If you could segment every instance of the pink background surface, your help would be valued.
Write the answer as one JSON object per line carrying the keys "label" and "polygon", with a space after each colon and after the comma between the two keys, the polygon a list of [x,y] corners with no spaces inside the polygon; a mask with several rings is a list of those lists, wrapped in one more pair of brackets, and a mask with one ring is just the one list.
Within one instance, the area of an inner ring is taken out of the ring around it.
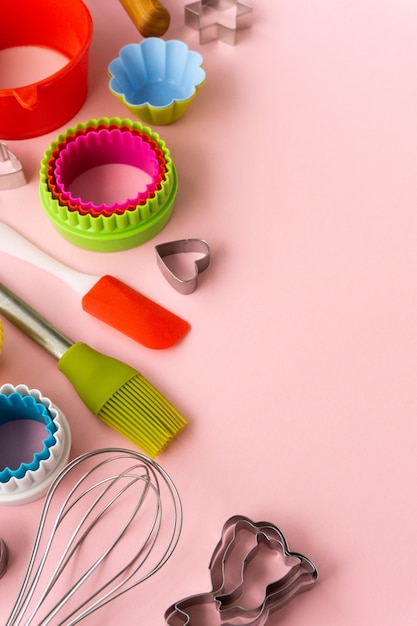
{"label": "pink background surface", "polygon": [[[164,392],[189,420],[188,428],[158,459],[179,488],[184,510],[183,534],[172,558],[160,572],[86,624],[162,625],[165,608],[189,594],[210,591],[208,564],[226,518],[238,514],[275,523],[283,530],[292,549],[307,554],[319,568],[320,584],[271,616],[268,625],[414,625],[417,617],[416,573],[416,439],[417,303],[416,288],[417,184],[417,4],[411,0],[306,1],[254,1],[254,23],[234,47],[217,42],[200,47],[196,32],[184,26],[183,2],[165,0],[173,21],[164,38],[181,39],[203,55],[208,80],[185,117],[171,126],[155,127],[170,149],[180,180],[173,218],[157,237],[139,248],[118,253],[93,253],[71,245],[56,232],[37,200],[38,168],[43,152],[62,129],[32,140],[7,142],[23,163],[28,185],[0,193],[0,217],[53,256],[77,269],[116,276],[191,322],[192,332],[176,347],[159,352],[146,349],[83,312],[78,297],[59,280],[2,254],[0,258],[1,281],[24,297],[69,336],[132,364]],[[97,447],[131,445],[89,413],[49,355],[5,321],[5,343],[0,362],[1,382],[22,383],[38,388],[57,403],[70,422],[73,439],[71,458]],[[124,44],[141,39],[118,0],[87,1],[95,26],[90,65],[90,86],[87,101],[72,122],[128,113],[108,90],[107,66]],[[0,534],[10,549],[10,565],[0,584],[0,622],[4,622],[22,579],[43,502],[17,507],[0,507]],[[213,258],[194,295],[182,296],[170,287],[155,264],[155,244],[187,237],[202,237],[210,243]]]}

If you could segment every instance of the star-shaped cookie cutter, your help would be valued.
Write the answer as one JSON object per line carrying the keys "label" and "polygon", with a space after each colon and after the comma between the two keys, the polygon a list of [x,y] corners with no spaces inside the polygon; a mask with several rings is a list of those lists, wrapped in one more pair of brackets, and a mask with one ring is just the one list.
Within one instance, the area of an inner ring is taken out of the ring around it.
{"label": "star-shaped cookie cutter", "polygon": [[[190,27],[199,31],[199,44],[205,44],[215,40],[219,40],[230,45],[236,44],[239,31],[248,28],[252,25],[252,16],[253,8],[237,0],[200,0],[192,3],[185,6],[185,24]],[[229,20],[225,19],[226,14],[229,19],[231,11],[233,14],[231,25]]]}

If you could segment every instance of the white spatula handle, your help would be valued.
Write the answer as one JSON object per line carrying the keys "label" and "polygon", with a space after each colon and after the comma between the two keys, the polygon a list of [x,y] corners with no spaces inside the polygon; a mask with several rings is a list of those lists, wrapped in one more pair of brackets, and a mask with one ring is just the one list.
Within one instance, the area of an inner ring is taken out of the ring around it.
{"label": "white spatula handle", "polygon": [[4,223],[0,222],[0,251],[18,258],[47,271],[64,282],[77,293],[82,296],[91,289],[94,284],[98,281],[99,277],[83,273],[68,267],[51,257],[14,230],[14,229]]}

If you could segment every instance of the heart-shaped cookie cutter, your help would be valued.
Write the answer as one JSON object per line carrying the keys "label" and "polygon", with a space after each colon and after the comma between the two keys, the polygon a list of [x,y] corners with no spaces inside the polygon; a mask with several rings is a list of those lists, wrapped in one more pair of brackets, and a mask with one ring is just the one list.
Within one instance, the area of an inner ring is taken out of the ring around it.
{"label": "heart-shaped cookie cutter", "polygon": [[[312,561],[302,554],[290,551],[286,540],[279,528],[268,522],[255,523],[245,516],[237,515],[230,518],[224,525],[221,538],[214,551],[209,566],[213,590],[211,592],[190,596],[173,604],[165,613],[165,619],[167,626],[198,626],[198,606],[213,604],[217,610],[222,626],[232,626],[237,618],[242,626],[264,626],[272,612],[286,604],[296,595],[311,588],[318,581],[318,572]],[[286,574],[281,574],[264,589],[264,599],[257,606],[248,608],[243,605],[242,598],[245,591],[245,579],[249,564],[259,553],[263,545],[280,556],[287,568]],[[245,549],[246,543],[240,539],[244,532],[252,534],[250,546]],[[236,550],[241,557],[238,561],[240,568],[236,577]]]}
{"label": "heart-shaped cookie cutter", "polygon": [[[206,240],[196,238],[184,239],[164,243],[156,245],[155,249],[158,266],[169,283],[174,288],[180,293],[184,295],[190,294],[196,290],[198,283],[198,275],[208,268],[210,261],[210,247]],[[191,278],[183,279],[176,275],[166,263],[165,257],[186,253],[201,253],[204,255],[194,261],[195,272]]]}

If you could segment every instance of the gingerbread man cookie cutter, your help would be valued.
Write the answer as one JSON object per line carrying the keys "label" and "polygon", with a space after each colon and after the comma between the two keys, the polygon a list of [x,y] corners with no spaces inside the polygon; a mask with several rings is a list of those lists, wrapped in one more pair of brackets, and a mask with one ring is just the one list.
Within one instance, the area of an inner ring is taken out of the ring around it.
{"label": "gingerbread man cookie cutter", "polygon": [[[224,525],[221,538],[214,551],[209,566],[212,584],[212,591],[187,597],[170,606],[165,613],[165,621],[168,626],[199,626],[198,608],[210,604],[214,605],[221,626],[232,626],[237,618],[243,626],[264,626],[272,612],[287,604],[293,597],[315,585],[318,579],[318,572],[313,562],[301,553],[290,551],[285,537],[278,527],[268,522],[255,523],[245,516],[237,515],[230,518]],[[243,599],[248,588],[246,579],[250,565],[256,557],[261,557],[261,547],[271,551],[279,557],[280,567],[276,578],[265,587],[263,599],[254,606],[248,606]],[[242,533],[248,535],[251,539],[247,545],[241,540]],[[240,555],[241,559],[236,559],[236,549]],[[286,569],[284,574],[281,569],[283,562]]]}

